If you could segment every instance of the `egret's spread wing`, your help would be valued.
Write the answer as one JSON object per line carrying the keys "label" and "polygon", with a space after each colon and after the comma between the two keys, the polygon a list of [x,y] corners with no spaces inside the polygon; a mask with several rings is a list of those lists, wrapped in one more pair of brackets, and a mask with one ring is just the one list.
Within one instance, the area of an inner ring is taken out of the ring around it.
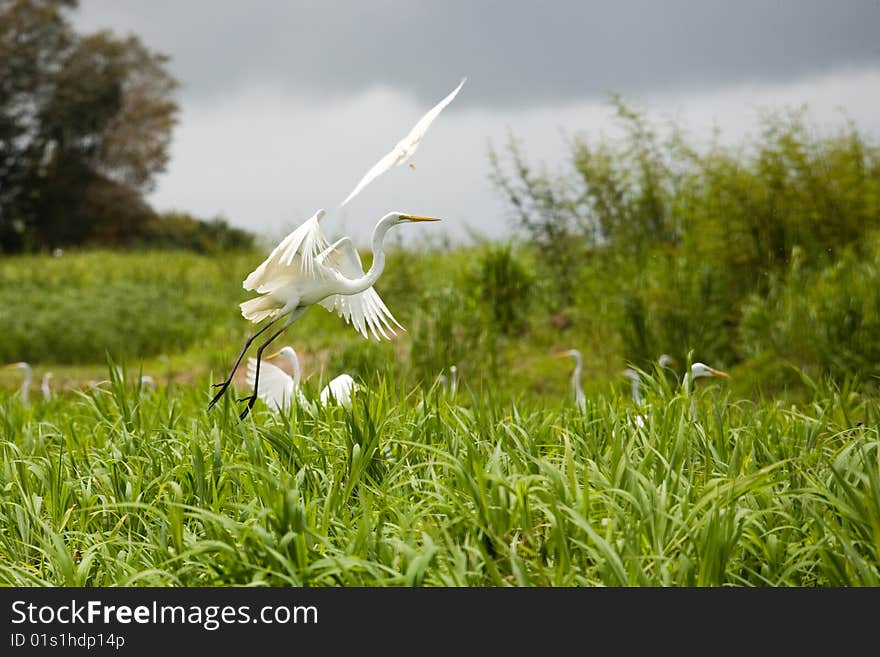
{"label": "egret's spread wing", "polygon": [[329,401],[331,396],[338,403],[344,406],[349,407],[351,403],[351,395],[357,390],[357,385],[351,376],[347,374],[341,374],[329,382],[322,390],[320,394],[320,401],[322,405],[326,406]]}
{"label": "egret's spread wing", "polygon": [[[394,335],[394,329],[389,321],[403,328],[392,315],[372,286],[362,292],[352,295],[331,295],[318,302],[330,311],[334,311],[355,327],[365,338],[369,338],[369,330],[377,340],[382,336],[389,340],[386,328]],[[328,248],[318,256],[318,261],[323,267],[336,271],[345,278],[354,279],[364,276],[364,271],[359,255],[350,238],[343,237]]]}
{"label": "egret's spread wing", "polygon": [[283,239],[270,254],[243,282],[244,289],[264,293],[272,292],[290,283],[291,279],[301,273],[311,275],[318,255],[330,245],[320,228],[319,222],[326,212],[321,209]]}
{"label": "egret's spread wing", "polygon": [[346,199],[340,205],[345,205],[374,179],[394,166],[402,164],[415,153],[421,140],[431,124],[439,114],[455,97],[460,90],[467,78],[463,78],[457,87],[438,103],[421,118],[404,138],[399,141],[392,150],[380,159],[363,177]]}
{"label": "egret's spread wing", "polygon": [[[294,388],[292,377],[276,366],[263,360],[260,365],[260,374],[258,396],[270,407],[277,410],[285,410],[290,407],[293,398]],[[247,384],[253,390],[256,371],[256,359],[249,358],[247,368]]]}
{"label": "egret's spread wing", "polygon": [[344,206],[364,188],[377,177],[391,168],[395,165],[402,162],[406,154],[399,144],[385,155],[365,174],[352,191],[341,204],[340,207]]}
{"label": "egret's spread wing", "polygon": [[413,154],[422,138],[431,124],[445,107],[455,98],[465,82],[467,78],[465,77],[460,82],[458,86],[423,116],[411,130],[401,143],[407,145],[409,152],[409,156]]}

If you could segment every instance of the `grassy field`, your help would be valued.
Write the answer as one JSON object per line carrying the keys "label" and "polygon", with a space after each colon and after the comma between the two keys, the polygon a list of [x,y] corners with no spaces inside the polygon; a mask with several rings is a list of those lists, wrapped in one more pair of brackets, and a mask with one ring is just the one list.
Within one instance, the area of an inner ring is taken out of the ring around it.
{"label": "grassy field", "polygon": [[115,377],[108,389],[25,406],[7,397],[0,408],[2,463],[0,470],[0,581],[15,585],[389,585],[552,586],[597,585],[876,586],[880,584],[880,449],[876,425],[880,407],[829,391],[804,413],[768,403],[733,402],[718,388],[696,391],[694,407],[683,393],[660,382],[651,389],[640,428],[630,399],[619,396],[592,396],[583,415],[564,403],[554,407],[473,396],[466,386],[451,399],[441,388],[403,390],[387,379],[360,395],[351,412],[339,407],[281,416],[261,406],[245,421],[239,421],[232,401],[205,413],[207,383],[140,390]]}
{"label": "grassy field", "polygon": [[[306,393],[314,399],[321,384],[344,369],[365,384],[351,411],[338,407],[280,415],[261,404],[242,422],[232,394],[208,413],[212,382],[223,378],[249,327],[237,314],[241,279],[260,255],[240,254],[219,262],[190,255],[86,253],[54,258],[9,258],[0,263],[4,361],[32,360],[35,377],[29,405],[18,398],[19,371],[4,371],[0,380],[0,582],[11,585],[193,585],[746,586],[880,586],[880,403],[855,383],[835,384],[805,378],[797,401],[760,395],[742,378],[705,382],[688,394],[674,377],[648,372],[643,407],[636,408],[619,370],[624,364],[603,313],[585,306],[569,309],[565,329],[557,317],[539,316],[518,333],[492,332],[490,320],[468,321],[473,252],[429,252],[410,263],[392,256],[379,290],[407,331],[388,343],[366,342],[338,318],[320,309],[309,311],[277,344],[293,344],[303,360]],[[577,412],[570,393],[570,361],[552,358],[553,350],[578,346],[586,353],[586,412]],[[436,375],[453,362],[463,374],[455,397],[436,383]],[[56,396],[45,402],[38,392],[40,374],[53,370]],[[141,372],[155,376],[156,390],[136,384]],[[29,289],[32,302],[14,301],[17,284]]]}

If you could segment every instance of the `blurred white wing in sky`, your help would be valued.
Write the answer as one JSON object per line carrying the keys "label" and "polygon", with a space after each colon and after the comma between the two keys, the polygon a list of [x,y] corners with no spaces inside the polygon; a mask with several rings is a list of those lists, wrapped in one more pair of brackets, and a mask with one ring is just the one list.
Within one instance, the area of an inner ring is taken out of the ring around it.
{"label": "blurred white wing in sky", "polygon": [[421,118],[404,138],[398,142],[392,150],[384,156],[367,172],[340,206],[344,206],[374,179],[394,166],[402,164],[415,153],[423,137],[432,123],[443,109],[453,100],[467,79],[465,76],[460,82],[457,87],[438,103]]}

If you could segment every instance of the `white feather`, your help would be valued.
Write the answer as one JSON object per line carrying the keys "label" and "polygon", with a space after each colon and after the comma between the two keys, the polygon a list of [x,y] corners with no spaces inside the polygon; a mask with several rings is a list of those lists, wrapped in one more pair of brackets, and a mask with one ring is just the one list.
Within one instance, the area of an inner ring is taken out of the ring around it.
{"label": "white feather", "polygon": [[362,178],[340,206],[345,205],[377,177],[395,166],[399,166],[408,160],[416,151],[421,141],[431,124],[445,107],[454,99],[465,82],[467,78],[463,78],[455,89],[439,102],[420,119],[405,137],[398,142],[392,150],[381,158]]}

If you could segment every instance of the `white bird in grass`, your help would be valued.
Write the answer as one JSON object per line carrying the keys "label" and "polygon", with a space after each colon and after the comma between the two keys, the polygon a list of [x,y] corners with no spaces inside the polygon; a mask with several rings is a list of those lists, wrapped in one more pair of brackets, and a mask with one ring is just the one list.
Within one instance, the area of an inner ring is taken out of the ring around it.
{"label": "white bird in grass", "polygon": [[4,366],[4,369],[20,369],[24,371],[24,377],[20,389],[20,395],[23,403],[28,403],[29,399],[29,389],[32,379],[32,369],[28,362],[21,361],[21,362],[12,363]]}
{"label": "white bird in grass", "polygon": [[[275,410],[286,412],[290,407],[295,396],[298,402],[305,405],[306,401],[300,388],[301,368],[296,352],[290,346],[285,346],[277,352],[267,357],[261,365],[262,372],[257,392],[258,397]],[[253,391],[256,380],[257,361],[253,358],[249,358],[247,368],[247,382]],[[285,357],[291,365],[292,377],[283,370],[267,361],[277,357]]]}
{"label": "white bird in grass", "polygon": [[695,400],[691,393],[691,389],[694,384],[694,379],[706,377],[711,377],[730,378],[729,374],[725,372],[711,367],[701,362],[694,362],[689,371],[685,373],[682,382],[682,386],[686,395],[691,396],[690,409],[692,415],[695,409]]}
{"label": "white bird in grass", "polygon": [[[262,373],[259,380],[257,396],[276,411],[288,412],[295,397],[298,404],[307,408],[312,407],[303,393],[300,385],[301,379],[301,366],[295,350],[289,346],[285,346],[277,352],[267,357],[261,365]],[[357,389],[357,385],[349,374],[341,374],[329,382],[320,392],[320,400],[322,407],[333,401],[350,408],[352,395]],[[247,383],[253,390],[256,379],[256,359],[249,357],[247,369]],[[284,370],[266,361],[282,356],[287,359],[291,367],[292,375],[287,374]]]}
{"label": "white bird in grass", "polygon": [[[643,400],[641,391],[642,377],[642,373],[632,367],[628,367],[622,371],[622,375],[630,381],[631,385],[631,393],[633,401],[637,406],[642,406]],[[673,356],[664,353],[658,357],[657,364],[661,370],[665,368],[669,368],[678,362]]]}
{"label": "white bird in grass", "polygon": [[456,365],[451,365],[449,368],[449,377],[442,373],[437,377],[437,381],[440,385],[451,397],[455,395],[457,388],[458,378]]}
{"label": "white bird in grass", "polygon": [[52,395],[50,387],[50,381],[53,376],[53,372],[46,372],[43,376],[41,382],[41,390],[43,395],[43,399],[47,401],[51,399]]}
{"label": "white bird in grass", "polygon": [[586,407],[585,396],[581,386],[581,376],[583,365],[581,353],[576,348],[554,354],[558,357],[572,357],[575,361],[575,367],[572,373],[572,386],[575,398],[576,405],[581,412],[584,412]]}
{"label": "white bird in grass", "polygon": [[404,163],[415,153],[421,141],[431,124],[445,107],[455,98],[466,80],[464,77],[457,87],[425,114],[415,125],[405,137],[398,142],[392,150],[385,155],[365,174],[352,191],[341,204],[340,207],[344,206],[373,180],[393,167]]}
{"label": "white bird in grass", "polygon": [[[628,367],[620,373],[631,382],[631,393],[634,404],[639,408],[643,401],[641,393],[641,376],[640,372],[633,368]],[[634,418],[637,426],[644,427],[646,422],[644,414],[637,413]]]}
{"label": "white bird in grass", "polygon": [[[254,380],[259,382],[262,354],[268,345],[313,305],[320,304],[330,311],[335,311],[366,338],[372,333],[377,340],[390,338],[386,329],[395,335],[391,322],[402,328],[372,287],[382,274],[385,265],[384,240],[389,229],[402,223],[440,221],[436,218],[392,212],[382,217],[375,226],[372,239],[373,259],[369,270],[365,273],[358,253],[349,237],[344,237],[330,245],[318,224],[325,211],[321,210],[289,234],[243,282],[244,289],[254,291],[261,295],[240,304],[242,315],[253,323],[271,320],[247,339],[226,380],[214,385],[220,388],[207,406],[210,410],[231,384],[234,374],[247,350],[258,336],[284,318],[284,322],[257,348]],[[255,386],[255,393],[245,398],[247,405],[239,416],[243,419],[254,405],[259,387]]]}
{"label": "white bird in grass", "polygon": [[690,372],[685,374],[682,383],[683,386],[687,392],[690,388],[694,379],[705,377],[713,377],[730,378],[729,374],[723,371],[711,367],[701,362],[695,362],[691,365]]}
{"label": "white bird in grass", "polygon": [[332,400],[346,408],[350,408],[352,396],[359,389],[353,378],[347,374],[340,374],[329,382],[321,391],[319,397],[321,405],[326,407]]}
{"label": "white bird in grass", "polygon": [[632,368],[627,368],[622,371],[622,375],[630,381],[631,385],[631,391],[633,402],[638,406],[642,406],[641,385],[641,374],[636,370]]}

